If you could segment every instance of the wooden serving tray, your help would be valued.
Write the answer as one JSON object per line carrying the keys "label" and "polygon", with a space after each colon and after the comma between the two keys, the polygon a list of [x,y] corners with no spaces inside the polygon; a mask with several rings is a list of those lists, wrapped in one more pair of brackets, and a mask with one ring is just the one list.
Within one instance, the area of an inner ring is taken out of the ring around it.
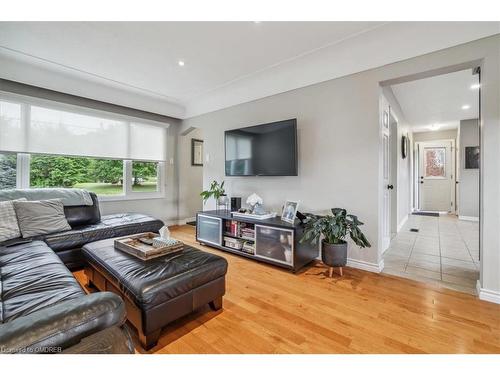
{"label": "wooden serving tray", "polygon": [[115,248],[143,260],[148,260],[174,253],[182,250],[185,245],[181,242],[177,245],[157,248],[139,241],[138,238],[147,238],[152,240],[154,237],[158,237],[158,234],[150,232],[139,234],[116,239],[115,238],[114,244]]}

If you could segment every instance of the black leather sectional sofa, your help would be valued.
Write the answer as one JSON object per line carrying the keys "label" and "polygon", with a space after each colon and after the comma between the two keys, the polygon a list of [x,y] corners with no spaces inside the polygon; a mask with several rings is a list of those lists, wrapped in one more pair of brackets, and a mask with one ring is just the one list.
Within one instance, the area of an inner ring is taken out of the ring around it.
{"label": "black leather sectional sofa", "polygon": [[145,215],[132,213],[108,215],[101,218],[97,197],[91,193],[94,205],[90,206],[65,207],[65,214],[72,230],[33,238],[30,242],[22,243],[18,240],[13,240],[0,244],[0,353],[30,353],[45,352],[86,353],[132,353],[133,349],[129,334],[124,325],[126,314],[124,302],[118,295],[108,292],[102,292],[86,295],[68,268],[84,266],[80,248],[87,243],[107,238],[149,231],[156,232],[163,226],[163,222]]}

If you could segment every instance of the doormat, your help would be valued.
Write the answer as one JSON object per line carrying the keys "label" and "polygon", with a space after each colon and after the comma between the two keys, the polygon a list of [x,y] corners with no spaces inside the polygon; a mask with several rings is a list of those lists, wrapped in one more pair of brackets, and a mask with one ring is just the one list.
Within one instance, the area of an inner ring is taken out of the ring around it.
{"label": "doormat", "polygon": [[427,216],[439,217],[440,216],[439,213],[431,212],[425,212],[419,211],[421,212],[415,212],[411,213],[414,215]]}
{"label": "doormat", "polygon": [[187,225],[196,226],[196,221],[189,221],[191,222],[186,222]]}

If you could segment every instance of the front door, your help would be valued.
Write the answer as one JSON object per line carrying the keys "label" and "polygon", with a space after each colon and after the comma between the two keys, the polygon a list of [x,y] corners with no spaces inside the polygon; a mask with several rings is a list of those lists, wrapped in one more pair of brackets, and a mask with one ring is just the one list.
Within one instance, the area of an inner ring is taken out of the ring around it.
{"label": "front door", "polygon": [[431,211],[448,212],[453,210],[454,204],[454,194],[451,193],[454,188],[454,171],[453,142],[449,140],[442,141],[422,142],[418,143],[419,155],[419,194],[420,210],[425,211]]}

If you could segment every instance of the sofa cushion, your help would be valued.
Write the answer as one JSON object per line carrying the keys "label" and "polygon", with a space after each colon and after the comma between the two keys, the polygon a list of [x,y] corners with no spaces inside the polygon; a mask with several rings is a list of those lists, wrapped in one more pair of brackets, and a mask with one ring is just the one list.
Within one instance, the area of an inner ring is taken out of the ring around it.
{"label": "sofa cushion", "polygon": [[30,243],[0,248],[0,307],[0,321],[3,323],[45,308],[59,302],[77,298],[85,295],[79,284],[57,255],[42,241],[34,241]]}
{"label": "sofa cushion", "polygon": [[114,236],[116,237],[145,232],[158,232],[160,228],[164,225],[162,221],[140,213],[122,213],[118,214],[114,214],[102,216],[101,221],[105,224],[114,229]]}
{"label": "sofa cushion", "polygon": [[0,201],[0,242],[10,240],[16,238],[21,237],[21,233],[19,228],[17,216],[14,207],[13,201]]}
{"label": "sofa cushion", "polygon": [[157,232],[163,226],[163,222],[147,215],[132,213],[125,213],[123,214],[117,214],[102,216],[102,221],[96,224],[82,226],[63,232],[34,237],[34,239],[45,241],[51,249],[56,252],[65,250],[79,248],[88,243],[108,238],[116,237],[145,232]]}
{"label": "sofa cushion", "polygon": [[72,228],[80,226],[92,224],[96,224],[100,222],[101,218],[98,199],[95,193],[89,192],[93,205],[69,206],[64,206],[64,212],[67,220],[69,224]]}
{"label": "sofa cushion", "polygon": [[18,220],[20,231],[24,239],[38,235],[65,231],[71,229],[64,214],[64,208],[60,199],[49,199],[51,200],[35,201],[13,201],[14,206]]}

